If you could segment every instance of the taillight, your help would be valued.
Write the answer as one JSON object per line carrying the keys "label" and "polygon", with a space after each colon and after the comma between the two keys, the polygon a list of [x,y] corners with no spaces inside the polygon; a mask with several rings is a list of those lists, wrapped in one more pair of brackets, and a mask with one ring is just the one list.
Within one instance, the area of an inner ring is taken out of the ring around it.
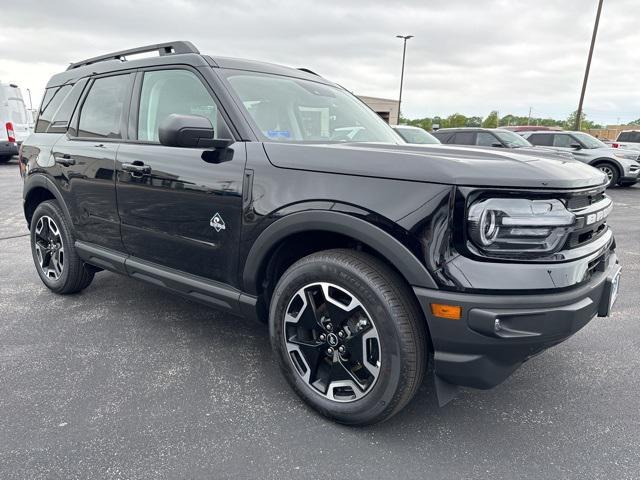
{"label": "taillight", "polygon": [[613,143],[610,145],[614,148],[619,148],[620,144],[618,143]]}
{"label": "taillight", "polygon": [[9,142],[14,143],[16,142],[14,129],[13,126],[12,122],[6,122],[6,128],[8,139]]}

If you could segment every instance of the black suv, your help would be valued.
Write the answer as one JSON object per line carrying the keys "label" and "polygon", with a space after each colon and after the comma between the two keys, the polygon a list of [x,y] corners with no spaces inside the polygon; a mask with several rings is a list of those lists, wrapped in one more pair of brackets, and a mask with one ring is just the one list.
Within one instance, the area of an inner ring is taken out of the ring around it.
{"label": "black suv", "polygon": [[[32,253],[39,276],[51,291],[65,295],[87,288],[96,273],[104,269],[142,280],[226,311],[268,322],[273,350],[291,387],[316,410],[340,422],[357,425],[385,420],[400,410],[414,395],[431,358],[439,402],[446,403],[458,385],[489,388],[503,381],[528,358],[574,334],[596,315],[607,316],[615,298],[620,270],[607,220],[613,202],[604,194],[605,175],[587,165],[479,149],[406,145],[382,119],[344,89],[311,72],[245,60],[202,56],[190,42],[175,42],[104,55],[74,64],[48,81],[35,132],[23,145],[19,163],[24,181],[24,210],[30,229]],[[127,56],[157,50],[160,56],[127,61]]]}

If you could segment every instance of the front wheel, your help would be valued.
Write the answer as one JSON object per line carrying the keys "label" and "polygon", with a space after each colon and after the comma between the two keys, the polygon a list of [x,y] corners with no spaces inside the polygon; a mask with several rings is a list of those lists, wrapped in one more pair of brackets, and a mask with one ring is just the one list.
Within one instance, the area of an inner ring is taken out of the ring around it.
{"label": "front wheel", "polygon": [[608,182],[606,187],[611,187],[616,186],[619,180],[620,175],[618,169],[614,164],[607,162],[602,162],[594,165],[597,168],[604,173],[607,177]]}
{"label": "front wheel", "polygon": [[408,403],[419,387],[426,367],[428,339],[424,320],[406,282],[396,272],[373,256],[350,250],[331,250],[310,255],[298,261],[285,272],[275,288],[270,309],[270,325],[271,343],[286,379],[303,400],[324,415],[344,424],[370,424],[380,422],[394,415]]}

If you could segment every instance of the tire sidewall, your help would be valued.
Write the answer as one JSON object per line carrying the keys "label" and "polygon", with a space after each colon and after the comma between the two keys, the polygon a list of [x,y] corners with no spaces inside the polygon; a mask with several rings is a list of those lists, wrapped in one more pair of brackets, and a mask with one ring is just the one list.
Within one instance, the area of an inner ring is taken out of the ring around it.
{"label": "tire sidewall", "polygon": [[[269,317],[271,342],[280,366],[293,389],[305,400],[324,415],[344,423],[363,424],[371,422],[388,410],[394,407],[397,392],[402,379],[402,351],[397,329],[388,306],[380,294],[366,281],[366,277],[336,262],[324,261],[310,261],[295,266],[283,275],[274,292]],[[332,401],[315,392],[300,376],[290,360],[286,347],[284,332],[284,313],[292,298],[301,287],[318,282],[330,282],[344,288],[358,299],[366,309],[378,332],[381,355],[380,373],[374,386],[363,398],[349,402],[340,402]]]}
{"label": "tire sidewall", "polygon": [[[70,272],[69,266],[73,245],[73,240],[59,209],[51,202],[47,201],[40,204],[36,209],[31,220],[30,233],[31,251],[36,270],[43,283],[52,291],[58,292],[63,290],[69,278]],[[43,216],[48,216],[52,218],[58,227],[62,241],[65,254],[62,274],[59,278],[55,280],[48,277],[44,274],[39,264],[35,248],[35,233],[37,222]]]}

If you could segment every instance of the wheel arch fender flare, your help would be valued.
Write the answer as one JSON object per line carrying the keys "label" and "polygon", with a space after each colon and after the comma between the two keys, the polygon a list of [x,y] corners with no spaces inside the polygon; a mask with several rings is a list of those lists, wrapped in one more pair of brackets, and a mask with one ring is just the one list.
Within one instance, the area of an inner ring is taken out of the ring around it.
{"label": "wheel arch fender flare", "polygon": [[397,239],[377,226],[360,218],[345,213],[320,210],[311,211],[307,210],[289,214],[277,220],[267,227],[258,237],[251,247],[244,266],[242,277],[244,290],[253,295],[257,294],[259,278],[262,266],[276,246],[283,240],[291,235],[308,231],[321,231],[332,232],[348,236],[370,247],[389,261],[401,274],[410,285],[437,289],[437,285],[426,268],[410,250]]}
{"label": "wheel arch fender flare", "polygon": [[611,164],[616,167],[620,176],[624,175],[624,169],[620,162],[613,158],[607,157],[600,157],[590,162],[590,165],[595,167],[598,164],[607,163]]}
{"label": "wheel arch fender flare", "polygon": [[73,228],[73,224],[71,215],[60,191],[53,181],[46,176],[41,174],[33,174],[25,179],[23,191],[23,211],[28,224],[30,220],[27,210],[27,204],[30,197],[37,189],[43,189],[52,194],[57,201],[67,220],[69,225]]}

